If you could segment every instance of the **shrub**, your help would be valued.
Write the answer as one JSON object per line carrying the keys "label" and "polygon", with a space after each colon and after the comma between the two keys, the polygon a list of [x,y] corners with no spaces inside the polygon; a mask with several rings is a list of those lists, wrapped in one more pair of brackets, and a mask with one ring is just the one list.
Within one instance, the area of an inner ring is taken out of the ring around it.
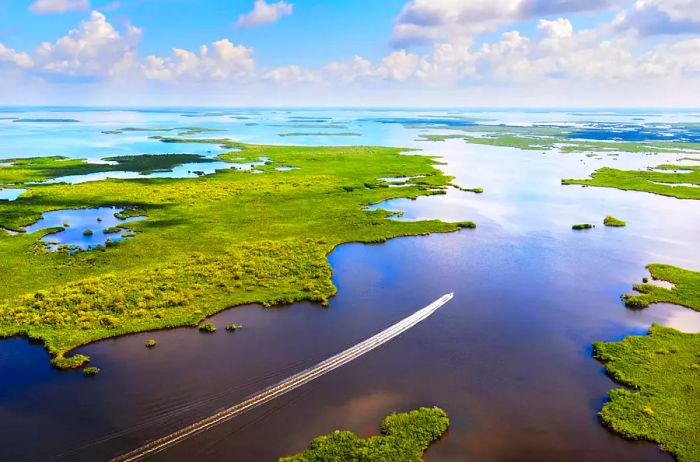
{"label": "shrub", "polygon": [[199,330],[202,332],[212,333],[216,331],[216,325],[210,322],[206,322],[199,325]]}
{"label": "shrub", "polygon": [[93,376],[97,375],[100,371],[100,369],[96,367],[92,366],[90,367],[84,367],[82,371],[84,376]]}
{"label": "shrub", "polygon": [[231,323],[226,325],[226,330],[231,332],[236,330],[243,326],[241,326],[234,323]]}
{"label": "shrub", "polygon": [[575,230],[583,230],[595,228],[596,227],[592,224],[584,223],[586,224],[576,224],[572,226],[572,229]]}
{"label": "shrub", "polygon": [[640,309],[645,308],[649,306],[649,302],[641,297],[639,296],[633,296],[627,295],[623,297],[625,305],[630,308],[636,309]]}
{"label": "shrub", "polygon": [[157,343],[156,340],[152,339],[150,339],[146,341],[145,345],[147,348],[151,348],[155,347]]}
{"label": "shrub", "polygon": [[93,235],[93,231],[89,229],[86,229],[83,233],[84,236],[91,236]]}
{"label": "shrub", "polygon": [[51,364],[56,367],[62,369],[72,369],[80,367],[89,362],[89,358],[85,355],[80,354],[76,354],[68,358],[60,356],[55,358],[51,361]]}
{"label": "shrub", "polygon": [[622,227],[626,226],[626,222],[616,218],[612,216],[606,216],[604,220],[604,224],[605,226],[614,227]]}

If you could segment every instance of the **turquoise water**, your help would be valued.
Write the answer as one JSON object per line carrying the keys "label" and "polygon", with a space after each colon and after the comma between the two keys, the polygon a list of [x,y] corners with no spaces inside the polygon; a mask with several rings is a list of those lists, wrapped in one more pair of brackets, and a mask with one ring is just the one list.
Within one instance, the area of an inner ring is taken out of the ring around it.
{"label": "turquoise water", "polygon": [[17,199],[22,193],[26,192],[26,189],[16,188],[6,188],[4,189],[0,189],[0,201],[13,201]]}

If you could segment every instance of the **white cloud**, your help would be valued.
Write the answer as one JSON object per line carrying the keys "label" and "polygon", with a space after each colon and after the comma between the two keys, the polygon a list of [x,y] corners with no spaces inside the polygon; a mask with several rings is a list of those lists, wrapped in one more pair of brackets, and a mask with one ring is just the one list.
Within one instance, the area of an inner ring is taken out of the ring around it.
{"label": "white cloud", "polygon": [[631,29],[644,36],[668,34],[684,34],[700,32],[700,5],[697,0],[637,0],[631,10],[624,10],[620,12],[614,22],[615,26],[621,30]]}
{"label": "white cloud", "polygon": [[460,0],[412,0],[405,4],[396,22],[393,33],[393,42],[399,46],[407,46],[415,43],[451,40],[457,37],[464,37],[495,30],[498,26],[524,20],[555,14],[589,11],[612,8],[625,2],[626,0]]}
{"label": "white cloud", "polygon": [[0,65],[4,64],[10,67],[16,67],[25,69],[29,68],[33,66],[33,62],[30,56],[26,53],[18,52],[13,49],[7,47],[0,43]]}
{"label": "white cloud", "polygon": [[143,72],[147,79],[169,81],[242,81],[251,80],[254,75],[255,65],[252,55],[253,49],[242,45],[235,45],[227,39],[212,42],[210,47],[202,44],[198,54],[188,50],[174,48],[171,56],[166,58],[155,56],[147,56],[142,67]]}
{"label": "white cloud", "polygon": [[60,13],[70,11],[77,11],[86,10],[89,8],[90,4],[89,0],[36,0],[29,7],[30,11],[38,14],[55,13]]}
{"label": "white cloud", "polygon": [[700,37],[690,39],[670,44],[661,44],[656,46],[644,55],[639,71],[645,75],[662,78],[691,79],[698,79],[700,76]]}
{"label": "white cloud", "polygon": [[569,20],[564,18],[559,18],[552,21],[542,19],[539,22],[537,28],[539,30],[545,31],[549,37],[560,38],[571,37],[573,34],[573,26]]}
{"label": "white cloud", "polygon": [[[12,95],[11,89],[30,81],[46,95],[70,88],[92,88],[96,92],[119,87],[124,95],[150,90],[159,95],[191,95],[191,105],[200,94],[215,97],[234,94],[253,104],[256,98],[280,104],[296,101],[360,104],[371,104],[371,95],[380,95],[384,104],[399,101],[408,105],[431,101],[431,95],[446,94],[443,104],[458,104],[448,96],[471,93],[485,103],[501,101],[512,105],[542,97],[551,102],[558,96],[564,106],[572,96],[605,102],[604,96],[633,99],[641,94],[662,103],[664,91],[680,102],[680,89],[687,89],[688,100],[700,104],[694,94],[700,94],[700,38],[652,40],[641,40],[644,30],[633,14],[646,11],[661,11],[675,24],[700,19],[690,0],[639,0],[612,24],[603,23],[591,29],[577,30],[568,18],[559,16],[557,11],[607,7],[615,2],[607,0],[591,0],[586,3],[570,0],[414,0],[405,7],[401,23],[433,42],[428,52],[403,47],[373,61],[358,55],[346,60],[337,60],[316,68],[305,68],[291,61],[287,66],[262,68],[254,61],[253,48],[224,39],[190,50],[175,47],[169,55],[140,57],[138,47],[142,33],[138,27],[115,28],[102,13],[92,12],[88,18],[55,42],[44,42],[33,51],[25,52],[0,45],[0,95]],[[476,40],[474,34],[534,15],[533,11],[542,11],[535,33],[511,30],[490,41]],[[640,33],[615,33],[634,29]],[[620,99],[611,99],[609,104],[619,104]],[[515,98],[509,103],[504,98]]]}
{"label": "white cloud", "polygon": [[271,81],[279,85],[284,86],[292,85],[296,84],[318,82],[319,80],[317,74],[311,71],[307,71],[296,65],[289,65],[276,68],[263,74],[263,79]]}
{"label": "white cloud", "polygon": [[34,51],[35,68],[41,72],[60,76],[83,77],[96,77],[114,75],[119,69],[120,73],[125,70],[125,64],[136,61],[136,48],[141,37],[141,30],[133,26],[127,26],[125,33],[121,34],[110,24],[102,13],[93,11],[88,19],[80,23],[78,27],[70,31],[54,43],[44,42]]}
{"label": "white cloud", "polygon": [[268,3],[264,0],[256,0],[254,4],[253,10],[246,14],[240,15],[235,25],[241,28],[252,27],[272,23],[277,21],[283,16],[292,14],[293,10],[293,5],[285,2],[284,0],[274,3]]}

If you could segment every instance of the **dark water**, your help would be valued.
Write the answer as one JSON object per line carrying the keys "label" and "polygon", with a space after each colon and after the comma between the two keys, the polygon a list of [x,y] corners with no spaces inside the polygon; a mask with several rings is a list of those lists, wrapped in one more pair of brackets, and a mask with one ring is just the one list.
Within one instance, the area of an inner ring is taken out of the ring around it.
{"label": "dark water", "polygon": [[[0,459],[11,461],[38,460],[63,454],[63,460],[101,461],[176,429],[313,364],[385,328],[450,291],[456,298],[426,321],[390,343],[296,391],[154,457],[170,461],[213,460],[269,461],[304,449],[315,435],[346,428],[365,436],[374,433],[385,414],[425,406],[441,405],[453,420],[449,434],[427,452],[427,461],[671,461],[652,444],[627,441],[607,431],[595,417],[613,384],[591,356],[590,342],[644,332],[653,321],[692,331],[700,331],[700,314],[676,306],[658,305],[643,311],[628,311],[618,297],[645,275],[644,265],[658,261],[696,269],[700,256],[700,208],[698,202],[612,190],[560,186],[560,178],[584,174],[597,166],[583,156],[546,155],[449,142],[439,145],[449,164],[445,168],[462,186],[484,186],[485,195],[453,191],[446,196],[390,203],[407,211],[405,218],[476,219],[480,228],[452,234],[396,239],[381,245],[346,244],[329,256],[339,293],[327,309],[307,302],[273,310],[248,305],[219,314],[212,319],[220,327],[232,321],[245,326],[235,333],[203,334],[194,329],[180,329],[107,340],[81,349],[103,372],[88,380],[78,373],[53,371],[41,346],[17,339],[0,342]],[[572,223],[600,221],[610,213],[628,221],[627,228],[571,232]],[[650,163],[641,156],[620,156],[620,166]],[[143,347],[149,337],[159,342],[153,350]]]}

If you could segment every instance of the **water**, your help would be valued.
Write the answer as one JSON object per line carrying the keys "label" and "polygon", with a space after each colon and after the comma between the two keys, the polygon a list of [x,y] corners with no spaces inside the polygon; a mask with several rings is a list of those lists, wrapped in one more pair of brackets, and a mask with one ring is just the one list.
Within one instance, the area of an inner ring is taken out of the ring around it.
{"label": "water", "polygon": [[[644,333],[654,321],[690,332],[700,332],[700,313],[664,303],[641,311],[626,310],[619,297],[648,274],[644,266],[655,261],[700,270],[700,203],[643,193],[560,185],[561,178],[583,178],[599,167],[643,168],[676,161],[678,155],[623,154],[594,160],[582,154],[555,154],[467,144],[460,139],[439,143],[414,142],[420,131],[404,129],[400,124],[372,122],[369,118],[437,118],[455,115],[444,111],[339,111],[233,110],[210,116],[205,109],[166,112],[76,111],[70,131],[87,121],[120,118],[109,126],[122,127],[153,123],[207,126],[217,121],[239,140],[278,142],[277,129],[264,124],[304,117],[346,124],[362,138],[337,140],[325,136],[323,142],[414,146],[443,157],[443,168],[462,187],[484,187],[484,195],[450,189],[447,195],[394,201],[374,206],[405,211],[400,220],[431,218],[477,221],[478,228],[457,233],[395,239],[380,245],[349,244],[338,247],[329,257],[339,292],[327,309],[307,302],[269,310],[251,304],[212,317],[219,327],[231,322],[245,325],[242,330],[204,335],[190,328],[135,335],[96,343],[76,350],[91,356],[102,372],[93,379],[52,369],[41,346],[17,338],[0,342],[0,440],[6,460],[35,460],[64,453],[66,460],[101,460],[140,445],[232,403],[369,337],[448,292],[455,291],[455,299],[422,324],[362,358],[282,398],[160,454],[154,460],[231,459],[269,461],[304,449],[315,435],[348,428],[365,437],[375,432],[386,413],[439,404],[450,414],[452,425],[448,435],[427,451],[427,461],[671,461],[652,444],[626,441],[605,429],[595,416],[614,384],[591,356],[591,342]],[[458,116],[521,124],[598,121],[629,123],[633,117],[662,122],[698,121],[694,113],[576,113],[460,111]],[[99,152],[68,133],[55,134],[86,156]],[[610,214],[628,222],[626,228],[606,228],[601,221]],[[593,222],[598,227],[585,233],[571,231],[572,223]],[[142,346],[149,337],[159,342],[153,350]],[[20,114],[24,118],[47,117],[39,114]],[[131,140],[117,147],[128,151]]]}
{"label": "water", "polygon": [[0,201],[13,201],[17,199],[22,193],[26,192],[26,189],[16,188],[7,188],[5,189],[0,189]]}
{"label": "water", "polygon": [[124,209],[111,207],[101,207],[92,209],[61,210],[43,213],[40,220],[25,228],[26,233],[31,233],[52,228],[63,228],[63,230],[43,236],[40,241],[46,244],[45,249],[49,251],[55,251],[67,245],[72,250],[91,250],[101,246],[106,246],[108,241],[115,242],[132,237],[132,232],[127,228],[114,228],[133,221],[144,220],[146,217],[132,217],[124,219],[118,218],[114,215],[124,211]]}
{"label": "water", "polygon": [[[208,162],[198,162],[186,163],[176,166],[169,170],[150,172],[152,173],[144,173],[124,171],[101,172],[86,174],[65,176],[54,178],[40,182],[45,184],[58,183],[62,183],[77,184],[81,183],[99,181],[107,179],[138,179],[161,178],[190,178],[213,174],[221,170],[227,170],[232,169],[242,171],[252,171],[259,172],[254,167],[263,165],[270,160],[269,157],[260,157],[258,161],[250,162],[226,162],[222,161]],[[281,167],[277,170],[290,170],[291,168],[283,168]]]}

